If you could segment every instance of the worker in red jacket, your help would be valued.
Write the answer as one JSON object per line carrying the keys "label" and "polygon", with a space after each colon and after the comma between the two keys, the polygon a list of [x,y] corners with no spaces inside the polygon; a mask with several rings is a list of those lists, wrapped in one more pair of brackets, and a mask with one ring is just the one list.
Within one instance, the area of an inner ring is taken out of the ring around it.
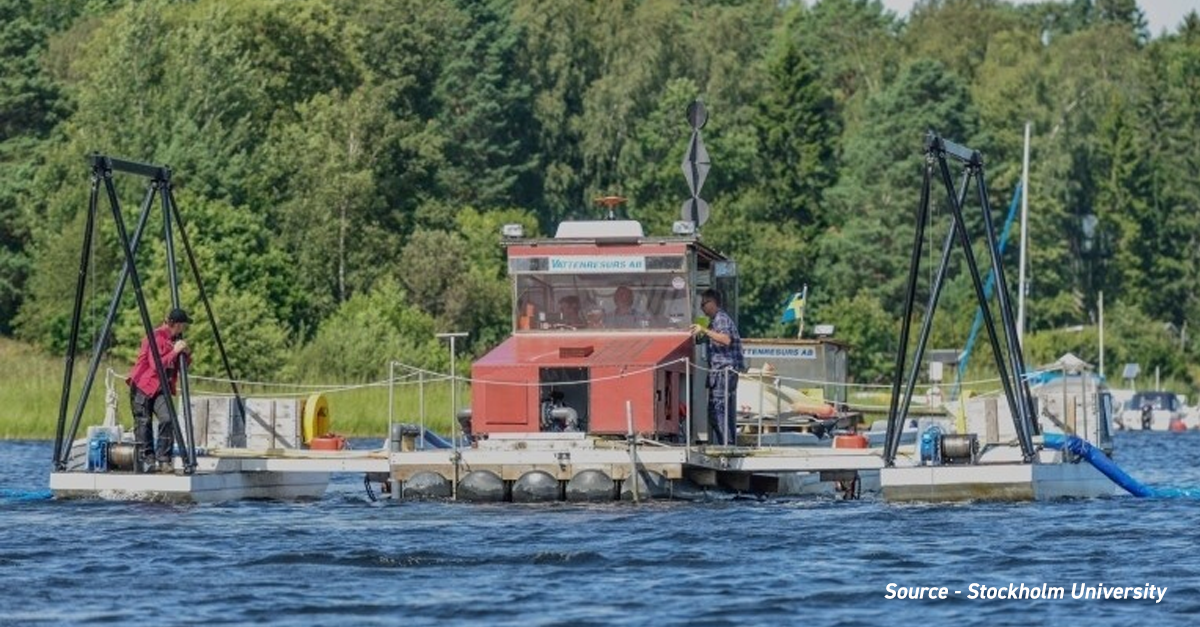
{"label": "worker in red jacket", "polygon": [[[149,338],[143,338],[134,366],[126,381],[130,386],[136,445],[142,468],[150,472],[157,465],[158,472],[169,472],[173,471],[172,454],[174,443],[174,427],[168,405],[172,399],[163,394],[155,364],[150,352]],[[191,349],[183,338],[183,334],[191,320],[184,309],[175,308],[170,311],[164,323],[153,331],[154,344],[168,378],[168,387],[172,396],[177,393],[176,388],[180,359],[185,359],[187,364],[191,364]],[[152,417],[158,418],[157,438],[153,438]]]}

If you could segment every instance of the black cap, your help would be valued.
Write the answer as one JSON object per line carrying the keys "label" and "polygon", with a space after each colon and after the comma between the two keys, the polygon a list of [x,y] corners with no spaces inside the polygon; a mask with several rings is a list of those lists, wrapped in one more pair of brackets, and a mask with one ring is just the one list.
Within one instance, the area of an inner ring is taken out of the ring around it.
{"label": "black cap", "polygon": [[186,311],[180,308],[175,308],[170,311],[167,317],[167,321],[170,323],[190,323],[191,320]]}

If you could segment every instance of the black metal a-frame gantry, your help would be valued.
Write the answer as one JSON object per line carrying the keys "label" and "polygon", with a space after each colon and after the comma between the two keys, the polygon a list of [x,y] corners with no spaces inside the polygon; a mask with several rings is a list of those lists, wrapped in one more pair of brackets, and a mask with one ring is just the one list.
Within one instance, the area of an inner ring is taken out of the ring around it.
{"label": "black metal a-frame gantry", "polygon": [[[98,368],[105,341],[111,331],[127,281],[132,281],[135,298],[147,340],[154,346],[154,332],[136,263],[136,254],[151,212],[156,194],[160,195],[164,221],[163,231],[172,307],[180,307],[179,287],[173,231],[177,229],[210,324],[239,411],[245,416],[244,407],[209,300],[172,191],[172,172],[169,167],[138,163],[95,154],[89,157],[92,171],[90,196],[82,246],[56,431],[53,464],[56,471],[66,471],[71,449],[70,443],[75,441]],[[97,337],[81,391],[67,430],[67,413],[72,385],[76,347],[79,339],[82,307],[96,222],[101,181],[105,188],[125,261],[112,297],[103,326]],[[182,451],[183,467],[187,474],[195,473],[196,454],[186,359],[178,362],[184,423],[180,424],[173,402],[167,405],[174,427],[175,438]],[[129,237],[112,178],[114,170],[147,177],[149,182],[132,239]],[[160,383],[160,392],[170,398],[169,384],[164,365],[157,351],[150,352]]]}
{"label": "black metal a-frame gantry", "polygon": [[[1035,454],[1032,436],[1038,433],[1031,393],[1024,375],[1025,367],[1003,270],[998,252],[996,235],[990,213],[982,156],[979,152],[943,139],[930,130],[925,141],[925,166],[906,292],[905,305],[889,410],[884,456],[887,467],[894,464],[930,331],[933,317],[947,273],[953,242],[956,236],[963,248],[974,289],[991,345],[1025,462],[1032,462]],[[952,223],[943,245],[940,263],[931,287],[910,369],[905,377],[905,371],[923,242],[930,217],[930,195],[935,166],[945,188]],[[976,182],[977,196],[981,206],[985,238],[994,280],[1006,351],[1001,351],[1001,341],[987,298],[963,214],[968,188],[972,180]],[[962,181],[957,192],[946,157],[962,162],[964,168]],[[905,381],[903,400],[899,397],[902,377]]]}

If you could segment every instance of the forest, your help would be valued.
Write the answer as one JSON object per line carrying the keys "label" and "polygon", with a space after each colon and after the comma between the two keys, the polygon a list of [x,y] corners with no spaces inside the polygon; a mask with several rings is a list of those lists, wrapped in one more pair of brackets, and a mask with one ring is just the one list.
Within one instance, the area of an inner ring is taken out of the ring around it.
{"label": "forest", "polygon": [[[743,336],[795,336],[779,319],[790,294],[809,285],[807,321],[835,325],[836,337],[851,344],[850,376],[861,383],[887,380],[895,359],[928,129],[983,153],[994,221],[1003,223],[1021,174],[1025,124],[1031,123],[1026,360],[1041,365],[1069,350],[1096,364],[1102,293],[1107,375],[1116,380],[1124,363],[1136,363],[1183,392],[1200,386],[1200,20],[1194,12],[1168,32],[1151,33],[1135,0],[1080,0],[1014,4],[998,0],[919,0],[909,16],[895,16],[877,0],[145,0],[0,0],[0,334],[55,355],[92,351],[93,335],[70,347],[69,329],[88,205],[92,152],[172,167],[176,199],[237,376],[244,379],[353,382],[378,379],[389,360],[445,370],[450,360],[434,332],[468,331],[460,366],[510,333],[511,297],[499,235],[502,224],[522,223],[527,233],[551,234],[562,219],[600,217],[593,198],[613,194],[629,198],[623,210],[651,233],[667,234],[689,192],[680,167],[691,131],[684,112],[698,98],[710,113],[703,137],[713,164],[702,194],[713,208],[702,241],[739,261],[739,323]],[[85,294],[84,328],[98,330],[123,260],[111,216],[99,220]],[[930,346],[962,348],[977,305],[960,257],[955,257]],[[169,304],[162,238],[149,237],[139,253],[151,312],[157,317]],[[105,348],[116,361],[130,361],[143,331],[129,296]],[[126,221],[135,218],[146,181],[117,176]],[[222,373],[217,350],[200,349],[195,364],[199,373]],[[1018,252],[1014,232],[1003,258],[1015,300]],[[927,250],[937,250],[948,214],[939,200]],[[196,286],[183,275],[183,304],[201,315]],[[212,347],[208,324],[194,324],[191,344]],[[918,289],[927,294],[931,278],[923,271]]]}

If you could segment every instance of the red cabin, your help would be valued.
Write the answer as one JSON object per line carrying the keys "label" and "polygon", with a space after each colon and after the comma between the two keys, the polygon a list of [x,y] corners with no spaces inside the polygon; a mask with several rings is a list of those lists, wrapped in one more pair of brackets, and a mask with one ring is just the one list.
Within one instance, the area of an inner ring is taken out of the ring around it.
{"label": "red cabin", "polygon": [[[564,222],[553,239],[506,239],[509,274],[513,285],[513,335],[473,364],[471,431],[477,436],[502,432],[580,431],[598,435],[624,435],[631,428],[642,436],[681,437],[684,406],[706,408],[703,377],[693,377],[692,403],[687,402],[688,363],[703,363],[702,347],[693,341],[688,327],[699,315],[699,293],[712,286],[722,291],[730,315],[736,315],[736,274],[734,264],[692,236],[644,237],[639,223],[630,221]],[[693,412],[693,431],[704,432],[704,411]]]}

